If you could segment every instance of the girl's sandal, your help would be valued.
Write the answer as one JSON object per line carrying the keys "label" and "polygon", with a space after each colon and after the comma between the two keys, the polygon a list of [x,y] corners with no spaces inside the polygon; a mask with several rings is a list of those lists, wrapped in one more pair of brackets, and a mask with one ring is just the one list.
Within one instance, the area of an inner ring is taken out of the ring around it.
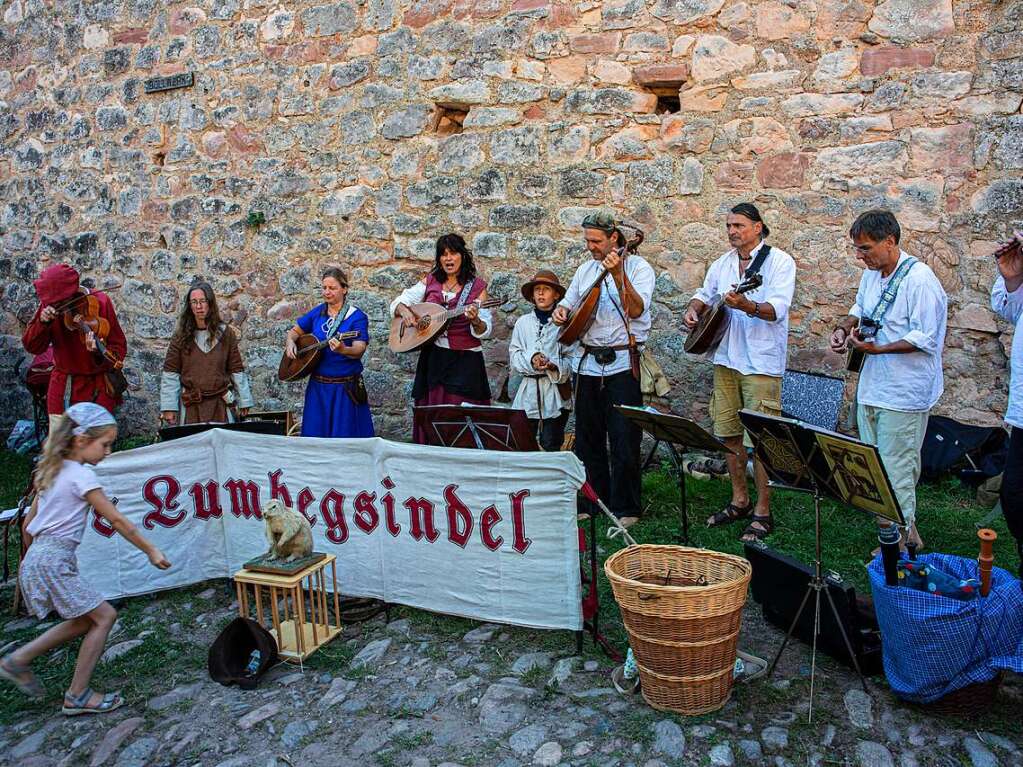
{"label": "girl's sandal", "polygon": [[94,693],[91,688],[87,688],[84,692],[77,696],[70,693],[65,693],[62,713],[67,716],[74,716],[86,714],[105,713],[121,707],[125,702],[118,692],[106,693],[98,704],[88,705]]}
{"label": "girl's sandal", "polygon": [[746,543],[751,543],[755,541],[761,541],[773,532],[773,517],[769,515],[765,516],[754,514],[750,522],[745,529],[740,537],[740,541]]}
{"label": "girl's sandal", "polygon": [[747,518],[753,513],[754,505],[751,500],[745,507],[739,507],[730,502],[725,506],[723,510],[717,512],[705,521],[708,528],[716,527],[727,524]]}
{"label": "girl's sandal", "polygon": [[28,697],[36,699],[44,697],[45,691],[41,683],[28,666],[19,665],[11,660],[11,655],[6,655],[0,662],[0,677],[9,681]]}

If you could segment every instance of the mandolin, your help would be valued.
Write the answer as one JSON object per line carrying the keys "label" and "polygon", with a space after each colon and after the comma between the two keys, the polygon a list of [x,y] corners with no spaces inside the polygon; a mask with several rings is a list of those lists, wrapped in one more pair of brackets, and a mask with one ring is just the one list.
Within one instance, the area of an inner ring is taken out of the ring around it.
{"label": "mandolin", "polygon": [[397,354],[415,351],[434,339],[444,331],[452,320],[464,314],[467,308],[472,305],[482,308],[492,308],[505,303],[507,297],[499,297],[470,303],[454,309],[448,309],[438,303],[419,303],[408,307],[418,320],[417,325],[411,328],[405,327],[400,317],[393,318],[391,325],[388,343],[390,349]]}
{"label": "mandolin", "polygon": [[312,334],[302,334],[296,340],[297,351],[295,359],[289,358],[286,353],[282,354],[278,372],[279,380],[286,382],[298,380],[308,376],[316,366],[322,356],[323,350],[332,338],[343,340],[353,339],[359,337],[359,331],[348,331],[340,333],[335,332],[330,338],[320,341]]}
{"label": "mandolin", "polygon": [[[569,318],[561,330],[558,338],[559,344],[570,345],[579,341],[593,323],[601,293],[601,286],[608,273],[608,269],[602,269],[593,283],[580,294],[581,298],[577,306],[570,310]],[[633,229],[635,233],[618,252],[624,260],[626,254],[635,252],[644,239],[644,233],[637,228],[630,225],[619,223],[618,226]]]}
{"label": "mandolin", "polygon": [[[719,294],[713,297],[702,313],[695,328],[691,329],[684,344],[684,351],[694,355],[714,352],[720,343],[727,328],[728,322],[728,314],[723,295]],[[763,276],[758,272],[753,272],[734,287],[733,292],[740,294],[759,288],[763,283]]]}

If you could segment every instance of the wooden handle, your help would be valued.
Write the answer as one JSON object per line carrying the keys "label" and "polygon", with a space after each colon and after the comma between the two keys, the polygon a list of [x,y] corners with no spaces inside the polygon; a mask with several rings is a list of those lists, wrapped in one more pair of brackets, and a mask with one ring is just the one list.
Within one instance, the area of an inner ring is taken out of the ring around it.
{"label": "wooden handle", "polygon": [[994,558],[993,551],[993,546],[994,542],[997,538],[996,532],[987,528],[978,530],[977,534],[980,541],[980,552],[978,560],[981,578],[981,596],[987,596],[990,590],[991,582],[991,572]]}

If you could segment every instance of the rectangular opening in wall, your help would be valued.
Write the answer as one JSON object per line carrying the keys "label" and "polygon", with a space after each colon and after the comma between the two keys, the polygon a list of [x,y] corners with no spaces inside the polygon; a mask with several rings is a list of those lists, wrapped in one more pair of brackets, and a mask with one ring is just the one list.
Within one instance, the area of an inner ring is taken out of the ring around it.
{"label": "rectangular opening in wall", "polygon": [[676,90],[673,94],[664,95],[658,94],[657,97],[656,114],[660,115],[677,113],[681,110],[680,103],[680,98],[679,94]]}
{"label": "rectangular opening in wall", "polygon": [[468,105],[448,104],[437,104],[434,118],[433,131],[439,135],[452,135],[462,132],[464,121],[468,114],[469,109]]}

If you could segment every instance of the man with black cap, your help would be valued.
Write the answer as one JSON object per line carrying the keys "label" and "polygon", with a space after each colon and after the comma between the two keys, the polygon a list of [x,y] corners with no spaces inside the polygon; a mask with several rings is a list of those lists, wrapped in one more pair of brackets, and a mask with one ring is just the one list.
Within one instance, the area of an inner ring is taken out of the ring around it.
{"label": "man with black cap", "polygon": [[[795,263],[790,255],[765,243],[769,230],[758,209],[750,202],[732,207],[726,219],[726,229],[732,249],[713,262],[708,270],[702,287],[691,300],[684,317],[685,324],[691,329],[696,326],[702,313],[715,296],[722,295],[729,314],[725,333],[713,357],[714,379],[710,410],[714,434],[736,453],[727,454],[727,462],[732,485],[732,501],[706,521],[710,528],[753,516],[742,535],[742,541],[761,540],[773,530],[767,474],[759,460],[754,460],[754,477],[757,490],[756,506],[751,500],[746,477],[746,449],[750,444],[737,413],[744,408],[773,415],[781,415],[781,382],[787,358],[788,314],[794,290]],[[759,273],[764,280],[761,286],[742,294],[733,289],[752,273]]]}
{"label": "man with black cap", "polygon": [[[592,322],[581,338],[582,353],[577,364],[575,452],[585,465],[588,480],[596,493],[605,501],[624,527],[634,525],[641,513],[640,499],[641,479],[640,454],[641,430],[614,409],[615,405],[641,406],[642,397],[638,375],[638,354],[648,335],[651,323],[650,307],[656,276],[651,266],[639,255],[625,255],[626,240],[612,214],[602,211],[587,216],[582,223],[586,247],[592,258],[577,269],[565,296],[553,313],[552,320],[558,326],[564,325],[581,302],[589,287],[600,281],[600,296]],[[579,510],[584,514],[596,513],[589,501],[583,500]]]}
{"label": "man with black cap", "polygon": [[120,393],[114,389],[107,374],[114,366],[99,353],[93,333],[69,329],[62,320],[61,306],[72,317],[85,311],[84,302],[72,300],[89,294],[97,301],[99,318],[109,323],[109,332],[105,339],[106,349],[117,359],[123,361],[127,350],[126,339],[117,319],[112,302],[105,293],[80,287],[79,273],[67,264],[56,264],[43,270],[34,284],[40,305],[22,337],[24,349],[33,354],[42,354],[52,343],[54,358],[54,368],[50,377],[47,399],[47,409],[52,420],[61,416],[68,407],[79,402],[95,402],[111,412],[121,403]]}

